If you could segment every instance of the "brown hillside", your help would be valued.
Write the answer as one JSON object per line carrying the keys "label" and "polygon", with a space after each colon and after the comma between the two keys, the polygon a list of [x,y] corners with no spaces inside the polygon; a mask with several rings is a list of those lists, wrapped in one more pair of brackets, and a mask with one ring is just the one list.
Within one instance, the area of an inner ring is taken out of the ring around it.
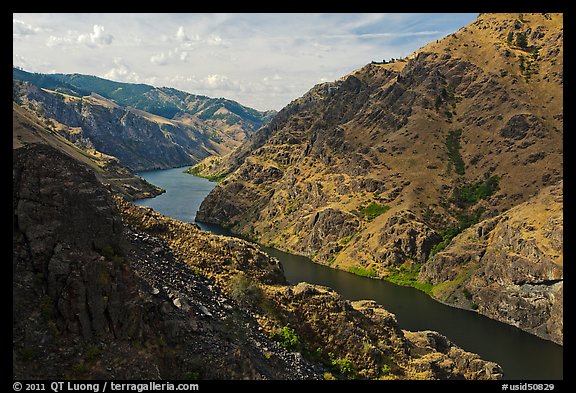
{"label": "brown hillside", "polygon": [[433,42],[404,59],[391,64],[369,64],[337,81],[318,85],[283,109],[271,122],[221,162],[206,166],[212,173],[229,174],[203,203],[198,214],[198,220],[221,224],[260,242],[310,257],[317,262],[393,279],[399,275],[414,277],[433,252],[441,251],[455,234],[476,223],[496,216],[534,196],[544,187],[558,183],[563,177],[563,16],[559,14],[482,14],[471,24],[437,42]]}

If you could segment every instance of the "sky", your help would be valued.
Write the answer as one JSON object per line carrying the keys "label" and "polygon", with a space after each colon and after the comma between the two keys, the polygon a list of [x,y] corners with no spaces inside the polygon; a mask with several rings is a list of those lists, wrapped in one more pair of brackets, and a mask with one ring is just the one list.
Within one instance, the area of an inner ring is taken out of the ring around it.
{"label": "sky", "polygon": [[371,62],[404,57],[430,42],[451,34],[477,17],[477,13],[407,14],[366,13],[253,13],[208,14],[178,13],[59,13],[13,13],[13,65],[30,72],[49,73],[76,73],[92,75],[116,81],[171,87],[195,94],[231,99],[258,110],[281,109],[319,83],[336,80]]}

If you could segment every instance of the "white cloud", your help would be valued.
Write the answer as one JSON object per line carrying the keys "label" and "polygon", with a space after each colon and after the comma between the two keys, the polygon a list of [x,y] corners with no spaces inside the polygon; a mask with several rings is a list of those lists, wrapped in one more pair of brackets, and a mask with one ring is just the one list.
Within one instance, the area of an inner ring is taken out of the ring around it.
{"label": "white cloud", "polygon": [[222,39],[219,35],[215,34],[211,34],[208,38],[205,39],[205,41],[208,45],[217,46],[228,46],[228,43]]}
{"label": "white cloud", "polygon": [[118,57],[114,59],[114,66],[109,71],[104,74],[104,78],[116,81],[124,82],[139,83],[141,82],[141,79],[137,73],[133,72],[129,66],[125,63],[124,58]]}
{"label": "white cloud", "polygon": [[52,35],[47,39],[46,44],[49,47],[55,47],[60,46],[66,44],[70,44],[74,42],[74,41],[71,37],[67,36],[56,36]]}
{"label": "white cloud", "polygon": [[149,60],[150,60],[151,63],[157,65],[166,65],[167,63],[167,59],[165,54],[163,53],[165,52],[161,52],[161,53],[151,56]]}
{"label": "white cloud", "polygon": [[103,26],[94,23],[93,28],[93,32],[86,34],[80,34],[77,39],[77,42],[84,44],[90,47],[96,47],[106,45],[110,45],[112,42],[114,37],[110,34],[105,33],[104,30],[105,30]]}
{"label": "white cloud", "polygon": [[176,40],[185,43],[193,41],[199,41],[201,37],[197,34],[192,35],[192,37],[186,34],[183,26],[179,26],[179,27],[176,33]]}
{"label": "white cloud", "polygon": [[104,27],[95,23],[93,26],[93,31],[89,33],[79,33],[71,29],[67,30],[65,34],[57,35],[50,35],[46,41],[46,45],[49,47],[55,47],[68,45],[81,44],[91,48],[101,47],[110,45],[114,39],[113,35],[106,33]]}
{"label": "white cloud", "polygon": [[176,39],[179,41],[190,41],[190,40],[189,36],[188,38],[184,30],[183,26],[179,26],[179,27],[176,34]]}
{"label": "white cloud", "polygon": [[41,31],[41,29],[33,26],[21,20],[13,19],[13,39],[16,40],[25,38],[27,36],[34,35]]}
{"label": "white cloud", "polygon": [[[229,98],[258,109],[279,109],[321,81],[335,80],[372,61],[408,55],[429,41],[441,38],[473,20],[475,14],[375,14],[333,13],[323,14],[301,13],[234,13],[228,14],[174,13],[132,13],[84,13],[76,14],[14,13],[13,18],[14,64],[24,66],[31,72],[45,72],[48,67],[56,72],[90,74],[125,82],[134,82],[173,87],[196,94]],[[98,49],[98,56],[94,56],[93,49]]]}
{"label": "white cloud", "polygon": [[230,85],[230,81],[228,77],[224,75],[214,74],[213,74],[206,76],[203,80],[203,81],[208,87],[213,88],[220,88],[229,87]]}
{"label": "white cloud", "polygon": [[178,60],[182,62],[187,62],[189,59],[189,52],[185,50],[183,51],[178,48],[175,48],[166,52],[163,51],[150,57],[149,60],[152,64],[163,66],[167,65],[171,62],[173,65],[173,60]]}

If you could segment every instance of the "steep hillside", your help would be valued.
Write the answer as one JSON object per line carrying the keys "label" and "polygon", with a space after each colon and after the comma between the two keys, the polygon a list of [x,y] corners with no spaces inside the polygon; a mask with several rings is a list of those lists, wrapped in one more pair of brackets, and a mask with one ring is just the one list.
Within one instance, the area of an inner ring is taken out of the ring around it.
{"label": "steep hillside", "polygon": [[96,77],[76,74],[70,75],[58,74],[48,75],[28,73],[18,69],[13,69],[14,87],[14,100],[50,120],[58,131],[72,141],[91,145],[102,152],[116,157],[125,165],[134,170],[139,170],[191,165],[208,156],[226,154],[243,142],[252,132],[266,122],[273,112],[259,112],[230,100],[197,96],[174,89],[114,82]]}
{"label": "steep hillside", "polygon": [[[260,242],[310,257],[317,262],[371,276],[416,286],[434,295],[434,287],[442,284],[442,278],[432,281],[425,275],[417,276],[431,256],[440,253],[456,235],[473,225],[495,217],[532,198],[543,188],[557,184],[563,179],[563,22],[560,14],[482,14],[473,23],[403,59],[390,63],[371,63],[334,82],[318,85],[283,109],[274,119],[228,156],[198,165],[196,171],[205,176],[225,177],[202,204],[196,219],[222,225]],[[475,299],[478,312],[518,325],[528,311],[519,311],[512,316],[501,315],[479,297]],[[557,296],[553,296],[550,305],[552,319],[557,319]],[[557,333],[547,332],[543,336],[557,340]]]}
{"label": "steep hillside", "polygon": [[38,143],[16,148],[13,153],[13,287],[13,349],[13,379],[197,380],[202,379],[228,380],[298,379],[501,379],[503,375],[500,366],[464,351],[436,332],[406,332],[399,329],[394,316],[374,303],[365,301],[348,302],[328,288],[303,284],[287,286],[280,263],[248,242],[203,232],[193,224],[168,219],[150,209],[136,206],[111,193],[84,164],[48,144]]}
{"label": "steep hillside", "polygon": [[[109,191],[99,183],[92,172],[67,155],[45,144],[36,144],[15,149],[13,160],[13,378],[21,379],[320,379],[323,369],[291,354],[262,332],[247,309],[239,307],[203,274],[189,268],[176,257],[162,240],[131,230],[122,223],[118,208]],[[282,274],[274,261],[253,249],[243,249],[244,263],[250,265],[257,257],[261,268],[276,272],[269,281],[282,280]],[[218,251],[208,249],[206,254],[214,256]],[[269,358],[265,357],[264,348],[269,352]]]}
{"label": "steep hillside", "polygon": [[484,314],[559,343],[563,341],[563,183],[545,188],[534,197],[493,218],[485,220],[465,230],[451,241],[446,249],[436,254],[422,266],[419,279],[434,284],[432,295],[445,302],[464,308],[475,309]]}
{"label": "steep hillside", "polygon": [[13,150],[25,146],[37,144],[46,144],[73,158],[94,172],[99,181],[107,185],[115,192],[130,200],[148,198],[158,195],[165,191],[151,184],[140,177],[134,175],[132,171],[120,164],[116,158],[101,153],[94,149],[84,149],[72,143],[56,132],[50,130],[49,126],[32,113],[13,103]]}

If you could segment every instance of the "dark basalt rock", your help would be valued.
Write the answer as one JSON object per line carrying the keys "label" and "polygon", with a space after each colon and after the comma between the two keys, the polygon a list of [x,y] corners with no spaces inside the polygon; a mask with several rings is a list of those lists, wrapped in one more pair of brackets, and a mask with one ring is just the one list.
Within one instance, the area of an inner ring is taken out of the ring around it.
{"label": "dark basalt rock", "polygon": [[547,131],[544,125],[540,119],[532,114],[519,114],[511,117],[508,121],[505,127],[500,130],[500,136],[513,139],[520,140],[530,135],[539,138],[543,138],[547,135]]}
{"label": "dark basalt rock", "polygon": [[[118,208],[110,193],[96,178],[92,172],[64,154],[46,145],[33,145],[14,150],[13,166],[13,376],[17,379],[103,378],[108,379],[184,379],[189,373],[209,379],[319,379],[323,371],[302,358],[294,357],[262,332],[254,317],[246,310],[238,307],[206,278],[195,272],[177,258],[166,244],[152,235],[139,233],[123,225]],[[261,269],[263,282],[278,282],[281,271],[268,266],[269,260],[262,256],[254,261],[254,269]],[[228,242],[227,248],[240,266],[247,263],[244,259],[259,252],[253,247],[249,249],[239,242]],[[217,253],[221,249],[215,246],[210,251]],[[272,358],[268,361],[264,347]]]}

